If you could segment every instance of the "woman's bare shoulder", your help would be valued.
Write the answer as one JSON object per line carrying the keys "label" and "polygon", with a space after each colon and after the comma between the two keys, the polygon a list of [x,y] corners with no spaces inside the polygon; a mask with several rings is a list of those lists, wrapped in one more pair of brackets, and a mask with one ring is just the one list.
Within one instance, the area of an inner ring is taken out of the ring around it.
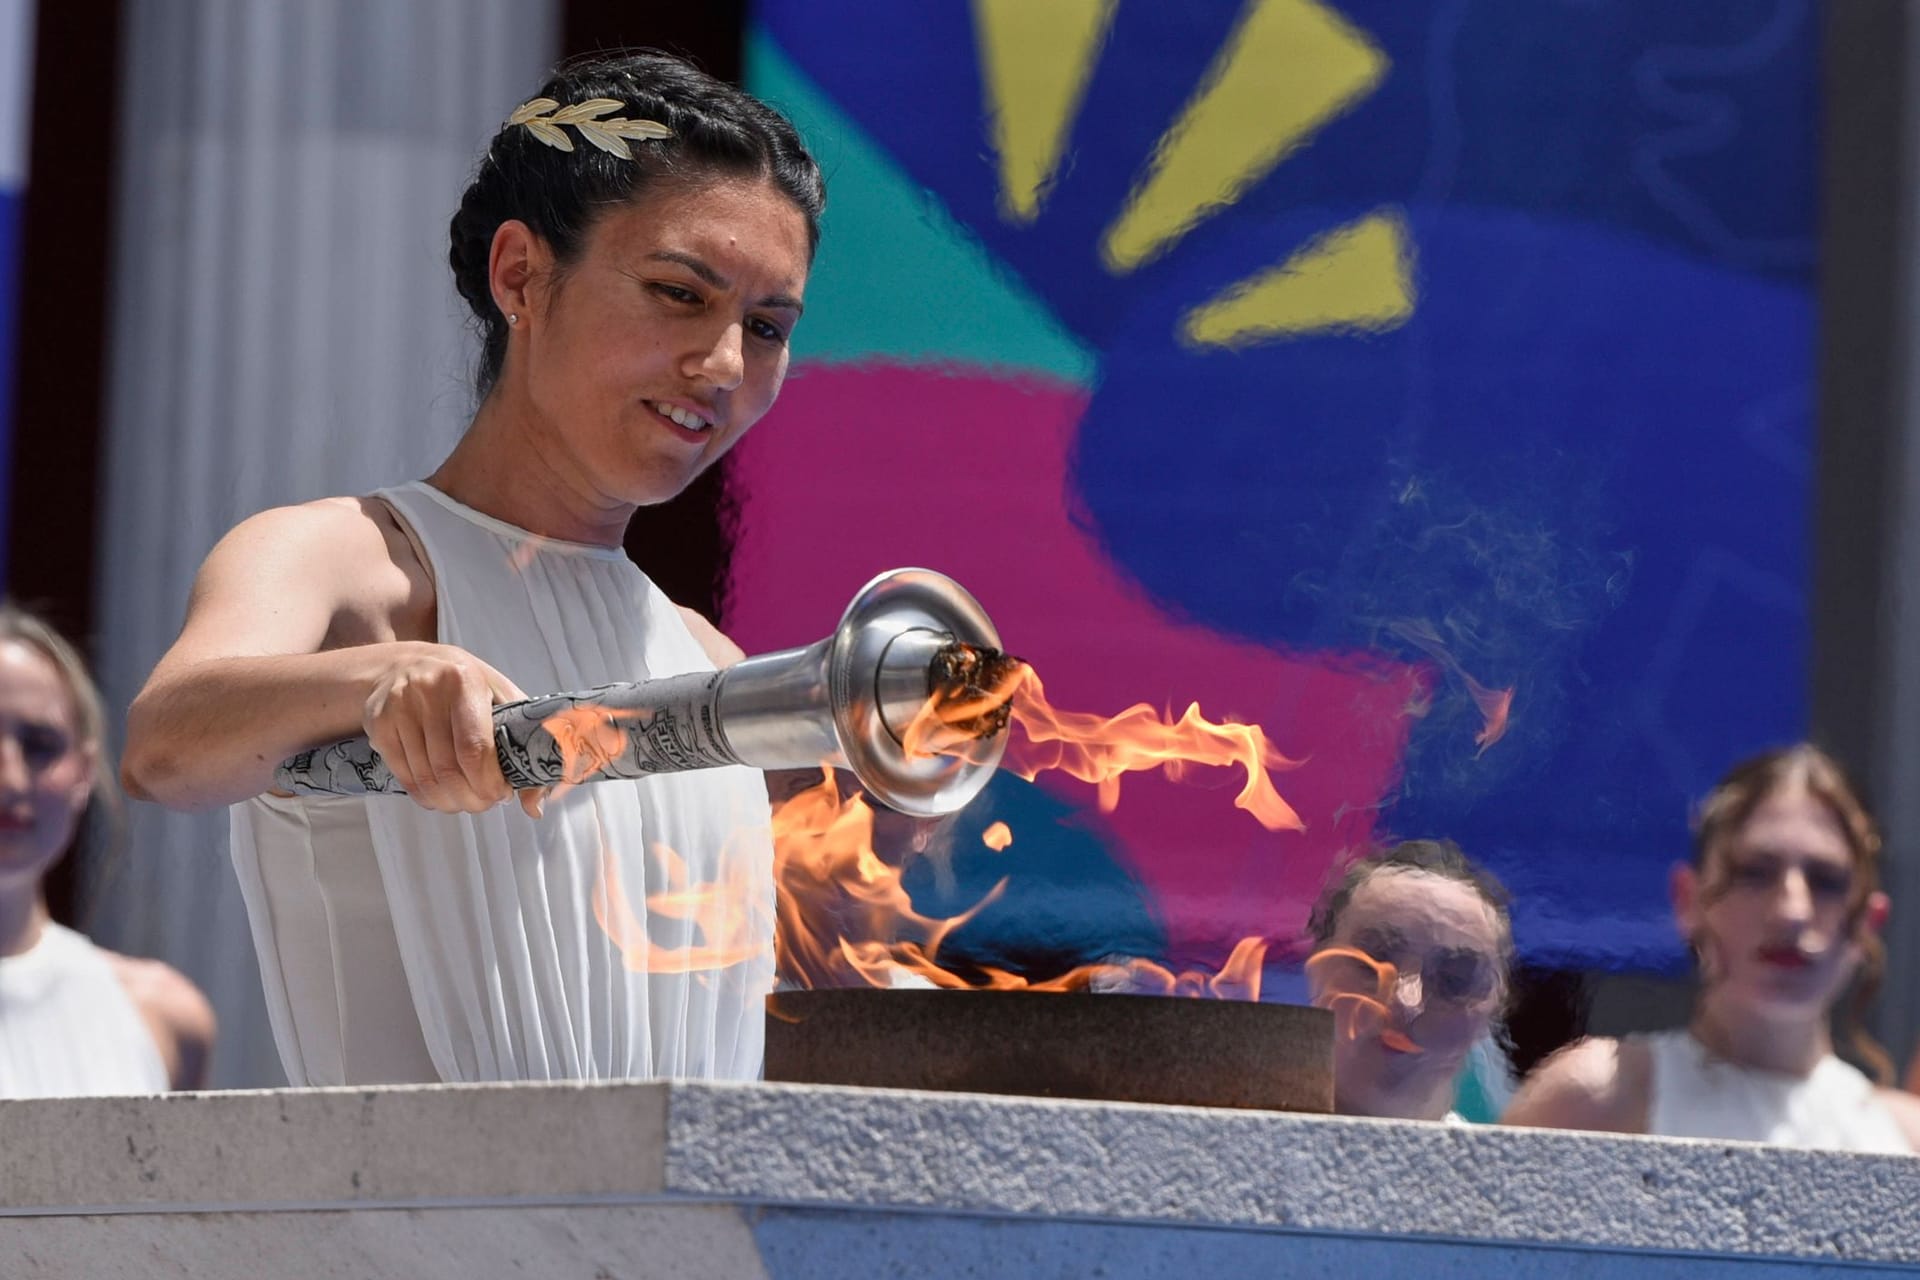
{"label": "woman's bare shoulder", "polygon": [[1908,1144],[1916,1153],[1920,1153],[1920,1097],[1900,1089],[1882,1087],[1876,1089],[1876,1097],[1899,1125]]}
{"label": "woman's bare shoulder", "polygon": [[430,572],[388,504],[374,497],[332,497],[262,511],[236,525],[213,549],[201,569],[189,608],[187,642],[206,634],[218,638],[270,632],[253,647],[296,651],[397,638],[430,638],[434,592]]}
{"label": "woman's bare shoulder", "polygon": [[392,522],[391,509],[377,497],[335,496],[265,509],[240,521],[222,539],[220,545],[256,554],[277,551],[286,547],[307,548],[316,544],[338,546],[347,551],[376,549],[384,544],[384,527]]}
{"label": "woman's bare shoulder", "polygon": [[266,509],[239,522],[223,537],[213,553],[243,560],[325,556],[330,560],[346,559],[358,564],[416,558],[409,538],[390,504],[375,496],[335,496]]}
{"label": "woman's bare shoulder", "polygon": [[172,967],[160,961],[104,952],[128,997],[154,1036],[174,1089],[201,1087],[204,1083],[206,1062],[216,1031],[216,1019],[211,1004],[197,986]]}
{"label": "woman's bare shoulder", "polygon": [[1645,1042],[1633,1038],[1587,1037],[1556,1052],[1526,1077],[1500,1121],[1504,1124],[1628,1133],[1646,1132],[1651,1078],[1651,1058]]}

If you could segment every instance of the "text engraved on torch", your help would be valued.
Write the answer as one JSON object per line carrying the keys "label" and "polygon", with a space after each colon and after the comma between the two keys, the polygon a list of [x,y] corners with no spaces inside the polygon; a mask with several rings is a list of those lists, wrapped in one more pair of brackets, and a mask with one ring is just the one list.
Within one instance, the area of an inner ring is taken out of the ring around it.
{"label": "text engraved on torch", "polygon": [[713,764],[718,753],[704,747],[692,724],[682,720],[670,709],[661,709],[641,726],[635,742],[636,764],[648,771],[685,771]]}

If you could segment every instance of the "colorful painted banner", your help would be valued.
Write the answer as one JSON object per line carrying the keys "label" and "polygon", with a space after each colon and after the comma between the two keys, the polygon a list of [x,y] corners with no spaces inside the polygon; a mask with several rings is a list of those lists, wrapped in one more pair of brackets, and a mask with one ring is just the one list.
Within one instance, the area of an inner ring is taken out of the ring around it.
{"label": "colorful painted banner", "polygon": [[[741,507],[727,625],[750,652],[824,635],[853,589],[882,568],[923,563],[968,584],[1061,706],[1113,713],[1136,701],[1260,723],[1300,765],[1277,779],[1308,830],[1270,834],[1228,803],[1240,779],[1224,770],[1128,780],[1111,815],[1078,783],[1000,779],[962,825],[955,878],[921,887],[954,908],[1007,873],[1014,889],[955,941],[1016,961],[1122,952],[1217,960],[1244,933],[1295,937],[1329,869],[1345,852],[1390,835],[1454,837],[1513,888],[1521,949],[1535,962],[1646,970],[1681,960],[1665,900],[1666,866],[1686,855],[1688,807],[1736,757],[1805,732],[1813,321],[1816,47],[1807,3],[1272,0],[1118,6],[1110,0],[877,5],[857,0],[757,0],[749,84],[794,114],[828,170],[829,209],[790,386],[736,459]],[[1004,853],[976,846],[995,820],[1013,832]]]}

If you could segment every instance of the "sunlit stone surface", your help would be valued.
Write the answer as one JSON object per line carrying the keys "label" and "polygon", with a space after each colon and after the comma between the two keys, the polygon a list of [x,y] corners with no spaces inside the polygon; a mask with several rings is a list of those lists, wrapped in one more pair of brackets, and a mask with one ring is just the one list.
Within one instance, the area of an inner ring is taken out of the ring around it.
{"label": "sunlit stone surface", "polygon": [[655,1083],[346,1090],[0,1103],[1,1272],[8,1277],[303,1276],[862,1277],[917,1275],[1176,1277],[1278,1273],[1611,1276],[1889,1275],[1920,1263],[1920,1160],[1811,1154],[1732,1144],[1630,1139],[1206,1110],[789,1086]]}

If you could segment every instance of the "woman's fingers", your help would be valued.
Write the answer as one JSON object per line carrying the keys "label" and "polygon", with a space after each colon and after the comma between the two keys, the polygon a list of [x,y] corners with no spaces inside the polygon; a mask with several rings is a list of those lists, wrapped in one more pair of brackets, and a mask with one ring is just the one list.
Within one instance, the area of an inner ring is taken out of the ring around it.
{"label": "woman's fingers", "polygon": [[[529,697],[511,679],[484,662],[479,662],[487,678],[494,706],[512,702],[524,701]],[[524,788],[515,793],[523,812],[531,818],[537,819],[543,816],[545,802],[552,788]]]}
{"label": "woman's fingers", "polygon": [[487,664],[455,647],[434,645],[411,654],[384,673],[368,697],[364,724],[370,741],[387,759],[401,785],[422,807],[447,812],[481,812],[502,802],[511,794],[494,747],[492,711],[496,690],[518,690]]}
{"label": "woman's fingers", "polygon": [[402,767],[393,771],[409,797],[422,806],[437,810],[447,809],[427,746],[426,735],[420,731],[419,726],[395,717],[388,731],[394,749],[392,754],[382,751],[391,769],[396,758]]}
{"label": "woman's fingers", "polygon": [[484,808],[504,802],[511,790],[501,769],[495,745],[491,697],[482,698],[476,689],[454,703],[450,727],[450,746],[459,775]]}
{"label": "woman's fingers", "polygon": [[[431,773],[430,785],[426,798],[429,807],[452,812],[478,812],[492,807],[505,797],[507,787],[490,749],[476,749],[471,711],[462,703],[457,703],[442,717],[437,716],[420,726],[420,736]],[[493,780],[486,775],[491,769]]]}
{"label": "woman's fingers", "polygon": [[409,795],[415,794],[418,785],[416,765],[408,758],[406,747],[399,734],[396,722],[384,717],[376,717],[369,715],[364,727],[368,741],[392,775],[398,787]]}

